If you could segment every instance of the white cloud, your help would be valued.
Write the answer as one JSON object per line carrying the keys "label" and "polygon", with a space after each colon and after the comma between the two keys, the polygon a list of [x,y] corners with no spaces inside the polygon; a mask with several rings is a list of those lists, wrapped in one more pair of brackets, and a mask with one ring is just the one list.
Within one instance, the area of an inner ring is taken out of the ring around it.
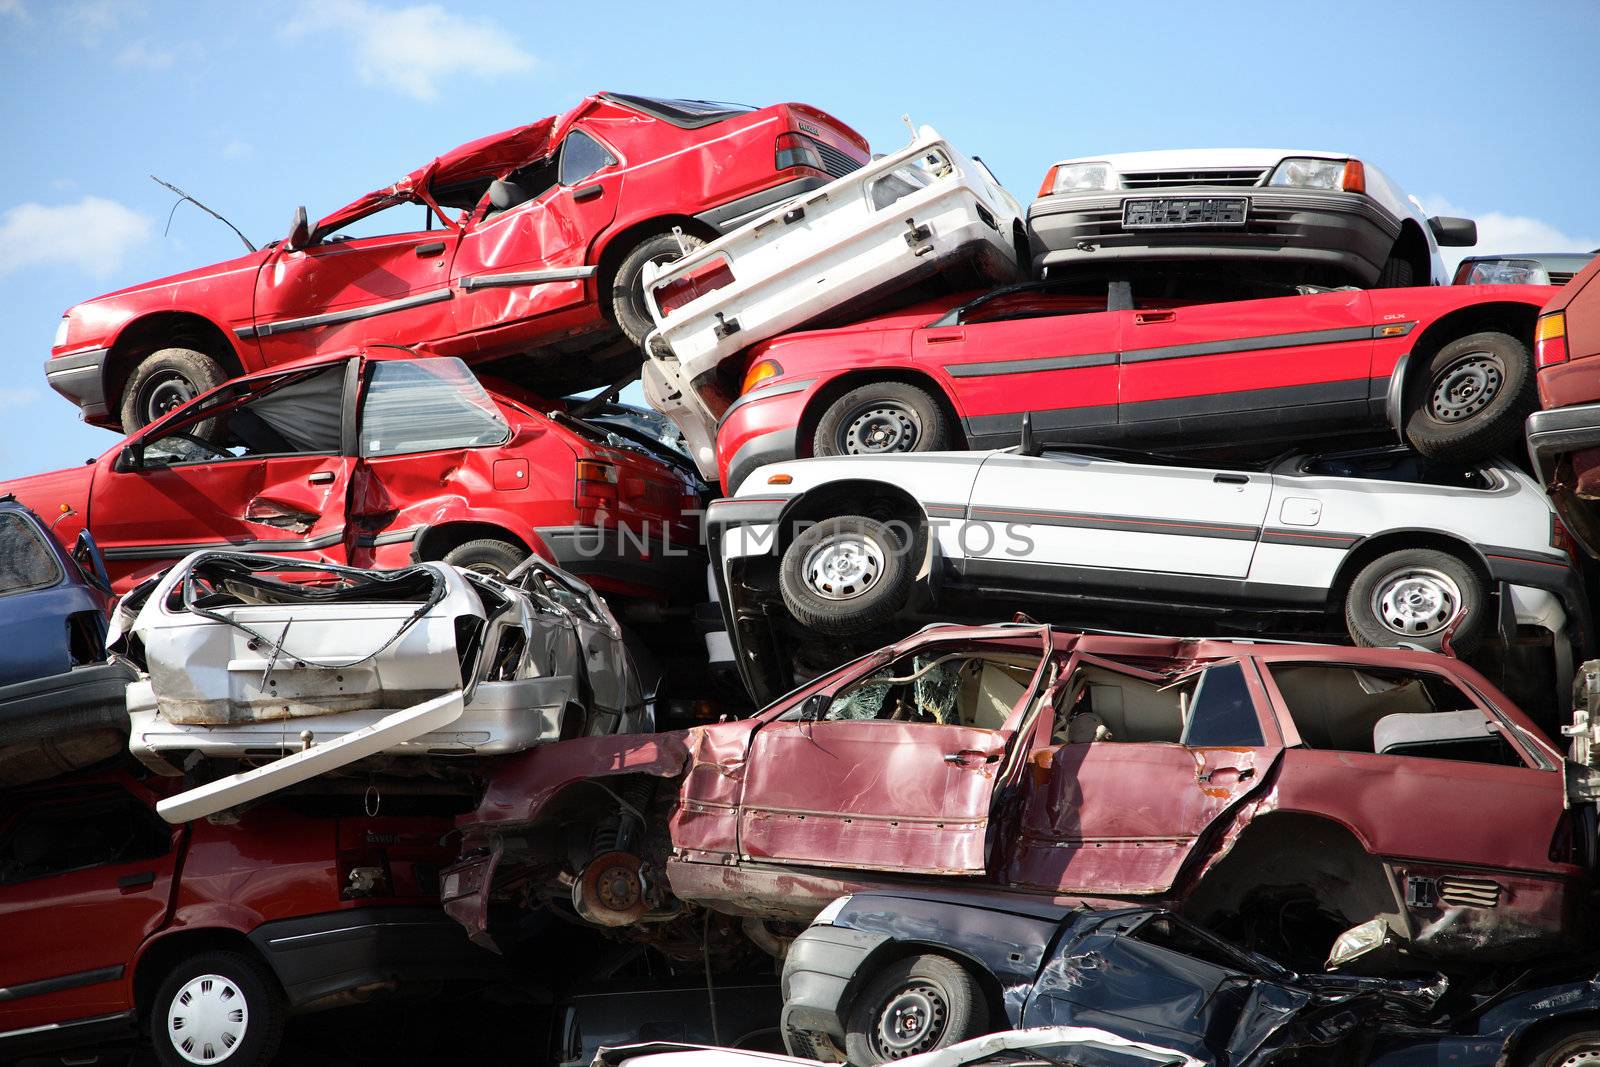
{"label": "white cloud", "polygon": [[80,0],[62,8],[62,13],[71,31],[86,43],[98,43],[100,39],[121,29],[129,22],[143,17],[146,12],[145,4],[140,0]]}
{"label": "white cloud", "polygon": [[21,388],[7,387],[0,389],[0,411],[25,407],[35,403],[41,399],[43,395],[40,390],[29,388]]}
{"label": "white cloud", "polygon": [[1442,197],[1432,196],[1420,198],[1428,215],[1449,215],[1472,218],[1477,222],[1478,242],[1471,248],[1440,248],[1441,253],[1451,273],[1464,257],[1510,253],[1561,252],[1583,252],[1600,248],[1600,236],[1574,236],[1538,218],[1495,211],[1472,212],[1453,205]]}
{"label": "white cloud", "polygon": [[31,21],[28,10],[21,0],[0,0],[0,15],[11,16],[25,23]]}
{"label": "white cloud", "polygon": [[253,144],[238,138],[232,138],[224,144],[221,150],[221,155],[228,159],[246,159],[254,155],[255,151]]}
{"label": "white cloud", "polygon": [[31,266],[72,266],[98,278],[117,272],[129,250],[149,237],[153,229],[150,219],[114,201],[88,195],[74,204],[47,205],[29,202],[12,207],[0,215],[0,276]]}
{"label": "white cloud", "polygon": [[345,41],[353,48],[355,68],[364,83],[392,90],[424,102],[438,98],[440,83],[459,76],[489,77],[522,73],[534,67],[534,57],[520,47],[507,30],[491,20],[455,14],[433,3],[388,10],[366,0],[307,0],[284,31],[291,38],[314,36],[329,44]]}

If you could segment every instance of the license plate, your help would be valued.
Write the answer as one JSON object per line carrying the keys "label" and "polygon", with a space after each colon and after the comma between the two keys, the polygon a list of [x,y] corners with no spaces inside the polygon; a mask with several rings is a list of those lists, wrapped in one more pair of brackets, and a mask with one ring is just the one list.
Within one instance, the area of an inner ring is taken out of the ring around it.
{"label": "license plate", "polygon": [[1246,222],[1248,199],[1241,197],[1194,197],[1179,198],[1128,199],[1123,202],[1123,229],[1131,230],[1166,229],[1170,228],[1243,226]]}

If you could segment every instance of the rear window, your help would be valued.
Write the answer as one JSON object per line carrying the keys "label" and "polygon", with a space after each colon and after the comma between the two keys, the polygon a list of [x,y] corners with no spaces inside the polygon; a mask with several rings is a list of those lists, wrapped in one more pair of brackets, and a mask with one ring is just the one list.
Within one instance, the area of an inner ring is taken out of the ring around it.
{"label": "rear window", "polygon": [[379,362],[374,366],[364,405],[361,426],[361,450],[364,458],[501,444],[510,437],[509,426],[491,399],[464,364],[455,359],[422,359]]}
{"label": "rear window", "polygon": [[1494,488],[1496,483],[1492,476],[1479,469],[1433,462],[1407,450],[1387,450],[1379,452],[1357,452],[1333,454],[1312,457],[1303,462],[1300,469],[1304,474],[1366,479],[1458,488],[1485,490]]}
{"label": "rear window", "polygon": [[605,94],[606,98],[633,108],[646,114],[682,128],[700,128],[738,115],[756,111],[755,107],[747,105],[694,99],[656,98],[623,94]]}
{"label": "rear window", "polygon": [[55,554],[45,542],[38,528],[24,516],[15,512],[0,513],[0,597],[50,586],[60,580],[62,574]]}

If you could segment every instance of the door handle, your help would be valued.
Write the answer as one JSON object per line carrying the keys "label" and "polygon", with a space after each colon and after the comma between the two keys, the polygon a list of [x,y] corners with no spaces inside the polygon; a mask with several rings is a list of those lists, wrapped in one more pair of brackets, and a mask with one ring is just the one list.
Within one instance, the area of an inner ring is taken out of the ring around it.
{"label": "door handle", "polygon": [[310,474],[307,480],[309,484],[318,485],[332,483],[335,479],[335,473],[331,471],[320,471]]}
{"label": "door handle", "polygon": [[441,254],[445,251],[446,245],[444,242],[434,242],[426,244],[418,245],[414,251],[418,257],[429,257]]}
{"label": "door handle", "polygon": [[1174,311],[1151,311],[1147,312],[1135,312],[1134,321],[1136,325],[1141,325],[1174,322],[1176,315]]}
{"label": "door handle", "polygon": [[1243,474],[1223,473],[1214,474],[1213,481],[1220,484],[1249,484],[1249,477]]}
{"label": "door handle", "polygon": [[935,333],[926,334],[925,339],[927,344],[935,344],[955,342],[964,340],[964,331],[958,330],[950,332],[933,334]]}
{"label": "door handle", "polygon": [[122,876],[118,879],[117,884],[119,890],[128,891],[144,888],[153,885],[156,878],[155,872],[149,871]]}
{"label": "door handle", "polygon": [[573,194],[573,200],[576,202],[583,202],[600,197],[603,193],[603,186],[595,184],[576,189]]}
{"label": "door handle", "polygon": [[961,750],[957,752],[944,755],[943,759],[946,763],[959,766],[967,766],[973,758],[981,758],[984,763],[992,763],[999,759],[999,753],[987,753],[977,750]]}

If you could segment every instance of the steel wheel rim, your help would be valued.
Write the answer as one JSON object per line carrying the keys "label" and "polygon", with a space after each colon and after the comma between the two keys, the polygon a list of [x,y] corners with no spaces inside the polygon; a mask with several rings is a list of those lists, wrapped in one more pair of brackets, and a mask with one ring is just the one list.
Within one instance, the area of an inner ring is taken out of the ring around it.
{"label": "steel wheel rim", "polygon": [[1555,1067],[1595,1067],[1600,1064],[1600,1047],[1575,1050],[1562,1059]]}
{"label": "steel wheel rim", "polygon": [[867,406],[855,412],[842,431],[840,443],[842,452],[851,455],[872,455],[908,452],[914,451],[921,436],[921,427],[915,413],[900,405],[892,403],[880,403]]}
{"label": "steel wheel rim", "polygon": [[1487,407],[1500,393],[1504,385],[1505,372],[1501,360],[1489,352],[1468,353],[1450,364],[1436,378],[1430,400],[1430,412],[1439,421],[1449,423],[1463,422]]}
{"label": "steel wheel rim", "polygon": [[859,597],[876,586],[881,579],[884,568],[884,550],[873,539],[857,534],[840,534],[825,539],[806,554],[802,564],[802,573],[808,587],[819,596],[832,601],[842,601]]}
{"label": "steel wheel rim", "polygon": [[155,376],[145,384],[143,408],[147,422],[152,422],[192,399],[197,395],[195,388],[180,372],[168,372]]}
{"label": "steel wheel rim", "polygon": [[167,1014],[167,1034],[173,1048],[185,1061],[196,1064],[215,1064],[228,1059],[246,1036],[249,1020],[249,1010],[243,993],[231,979],[217,974],[204,974],[192,979],[182,987],[172,1001]]}
{"label": "steel wheel rim", "polygon": [[1429,636],[1442,631],[1461,610],[1462,599],[1459,587],[1451,577],[1434,568],[1402,568],[1391,572],[1376,584],[1370,602],[1371,612],[1386,629],[1398,635],[1409,637]]}
{"label": "steel wheel rim", "polygon": [[943,1034],[948,1012],[941,990],[928,982],[915,982],[904,987],[891,999],[880,1014],[874,1035],[878,1053],[886,1059],[898,1059],[930,1050]]}

